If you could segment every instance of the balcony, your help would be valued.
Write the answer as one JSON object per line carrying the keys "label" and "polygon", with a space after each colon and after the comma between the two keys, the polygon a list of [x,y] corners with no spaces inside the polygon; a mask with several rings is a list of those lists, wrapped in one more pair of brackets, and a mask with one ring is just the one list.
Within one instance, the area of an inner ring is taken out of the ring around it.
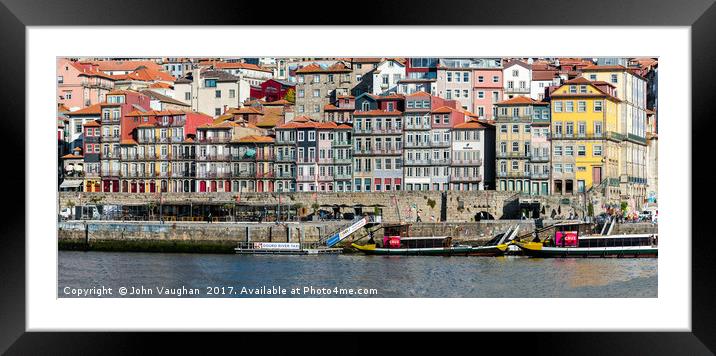
{"label": "balcony", "polygon": [[450,163],[450,159],[445,158],[442,158],[438,159],[431,159],[431,163],[434,165],[447,165]]}
{"label": "balcony", "polygon": [[334,156],[333,163],[336,164],[351,164],[352,162],[352,158],[335,158]]}
{"label": "balcony", "polygon": [[429,159],[406,159],[404,163],[404,165],[429,165],[431,164],[431,160]]}
{"label": "balcony", "polygon": [[336,180],[349,180],[353,177],[352,176],[351,174],[342,173],[338,173],[333,175]]}
{"label": "balcony", "polygon": [[294,178],[294,174],[293,174],[290,172],[279,172],[279,173],[274,174],[275,178],[286,179],[290,179]]}
{"label": "balcony", "polygon": [[429,142],[423,142],[425,141],[418,142],[412,141],[414,142],[406,141],[405,143],[405,147],[408,148],[427,148],[431,147]]}
{"label": "balcony", "polygon": [[209,154],[205,155],[197,155],[196,158],[199,161],[227,161],[231,159],[231,155],[227,154]]}
{"label": "balcony", "polygon": [[476,159],[462,159],[458,160],[454,159],[451,161],[451,165],[454,166],[480,166],[482,165],[482,161],[481,157]]}
{"label": "balcony", "polygon": [[297,176],[296,179],[297,182],[314,182],[315,180],[315,176],[309,176],[303,175],[305,176]]}
{"label": "balcony", "polygon": [[333,158],[318,158],[317,161],[317,163],[322,164],[329,164],[333,163]]}
{"label": "balcony", "polygon": [[530,92],[530,88],[507,88],[503,90],[505,94],[511,93],[518,94],[529,94]]}
{"label": "balcony", "polygon": [[282,155],[276,155],[275,161],[278,162],[294,162],[296,161],[295,156],[291,155],[286,156]]}
{"label": "balcony", "polygon": [[525,159],[529,158],[529,154],[528,154],[524,152],[521,151],[517,152],[497,152],[497,156],[498,158],[517,159]]}
{"label": "balcony", "polygon": [[231,141],[231,137],[229,136],[223,136],[219,137],[203,137],[198,139],[199,144],[200,143],[227,143]]}
{"label": "balcony", "polygon": [[531,156],[530,159],[531,162],[548,162],[550,161],[550,157],[548,156],[541,155],[539,156]]}
{"label": "balcony", "polygon": [[430,124],[414,124],[406,123],[404,129],[407,130],[430,130],[431,128]]}
{"label": "balcony", "polygon": [[475,176],[450,176],[450,182],[478,182],[482,181],[482,177],[479,174]]}
{"label": "balcony", "polygon": [[269,178],[274,178],[274,173],[272,172],[257,172],[256,174],[256,178],[264,179]]}
{"label": "balcony", "polygon": [[431,142],[431,147],[441,147],[446,148],[451,146],[451,143],[447,141],[435,141]]}
{"label": "balcony", "polygon": [[[227,172],[198,172],[196,178],[228,178],[232,177],[231,173]],[[253,177],[253,175],[249,176],[246,177]]]}
{"label": "balcony", "polygon": [[530,173],[528,172],[524,172],[521,171],[517,172],[497,172],[497,177],[502,178],[530,178]]}
{"label": "balcony", "polygon": [[318,179],[320,181],[333,181],[334,179],[334,177],[332,176],[319,176]]}
{"label": "balcony", "polygon": [[335,140],[331,143],[333,147],[337,147],[352,146],[352,142],[351,142],[347,140]]}
{"label": "balcony", "polygon": [[530,178],[533,179],[549,179],[550,175],[549,173],[541,172],[533,172],[530,174]]}

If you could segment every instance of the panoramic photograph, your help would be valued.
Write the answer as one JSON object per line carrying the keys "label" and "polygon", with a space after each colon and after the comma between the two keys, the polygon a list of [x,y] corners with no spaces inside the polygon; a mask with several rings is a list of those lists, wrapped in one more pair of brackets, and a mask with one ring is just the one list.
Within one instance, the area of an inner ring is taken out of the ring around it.
{"label": "panoramic photograph", "polygon": [[309,57],[63,57],[56,60],[58,298],[658,298],[658,57]]}

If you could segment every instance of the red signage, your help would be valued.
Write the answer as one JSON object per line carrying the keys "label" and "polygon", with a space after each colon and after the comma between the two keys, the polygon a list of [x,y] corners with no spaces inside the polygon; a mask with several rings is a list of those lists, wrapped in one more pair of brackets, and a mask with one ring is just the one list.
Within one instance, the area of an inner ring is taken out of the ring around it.
{"label": "red signage", "polygon": [[557,231],[555,237],[557,247],[578,247],[578,231],[563,231],[565,232]]}

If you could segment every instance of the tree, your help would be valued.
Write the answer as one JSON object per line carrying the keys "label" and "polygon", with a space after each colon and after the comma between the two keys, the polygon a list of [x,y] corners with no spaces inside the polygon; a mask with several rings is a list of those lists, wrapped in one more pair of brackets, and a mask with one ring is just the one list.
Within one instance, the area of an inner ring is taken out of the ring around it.
{"label": "tree", "polygon": [[295,90],[291,88],[290,90],[289,88],[284,97],[285,100],[291,103],[295,103]]}
{"label": "tree", "polygon": [[590,202],[588,206],[588,216],[594,216],[594,207],[592,203]]}

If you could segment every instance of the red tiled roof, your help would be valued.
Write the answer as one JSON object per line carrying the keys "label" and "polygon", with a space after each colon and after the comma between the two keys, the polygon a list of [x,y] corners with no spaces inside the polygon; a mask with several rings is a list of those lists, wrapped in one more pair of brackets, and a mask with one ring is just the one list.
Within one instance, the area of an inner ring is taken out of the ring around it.
{"label": "red tiled roof", "polygon": [[138,143],[133,139],[124,139],[120,141],[120,145],[135,145]]}
{"label": "red tiled roof", "polygon": [[288,101],[284,99],[280,99],[275,101],[270,102],[266,102],[262,105],[269,106],[273,106],[286,105],[290,105],[292,104]]}
{"label": "red tiled roof", "polygon": [[453,111],[455,111],[456,110],[447,106],[442,106],[432,111],[431,113],[437,114],[441,114],[450,113]]}
{"label": "red tiled roof", "polygon": [[455,129],[483,129],[486,127],[476,120],[472,120],[462,123],[458,124],[453,127]]}
{"label": "red tiled roof", "polygon": [[84,157],[80,155],[75,155],[72,153],[65,155],[59,158],[64,159],[81,159]]}
{"label": "red tiled roof", "polygon": [[619,65],[588,65],[590,66],[583,67],[582,70],[585,71],[622,71],[627,69],[626,67]]}
{"label": "red tiled roof", "polygon": [[417,92],[407,95],[407,97],[422,96],[426,96],[430,97],[432,95],[424,91],[417,91]]}
{"label": "red tiled roof", "polygon": [[156,70],[160,70],[161,66],[156,63],[152,61],[144,60],[112,60],[108,61],[97,61],[92,63],[97,65],[100,71],[133,71],[142,66],[152,69]]}
{"label": "red tiled roof", "polygon": [[297,70],[296,69],[296,73],[323,73],[346,72],[350,72],[351,70],[345,66],[342,62],[338,62],[328,67],[322,67],[316,63],[313,63],[306,66]]}
{"label": "red tiled roof", "polygon": [[101,126],[99,122],[97,120],[93,120],[84,124],[83,126],[88,127],[97,127]]}
{"label": "red tiled roof", "polygon": [[98,103],[82,109],[77,110],[73,112],[68,112],[67,115],[100,115],[101,113],[101,103]]}
{"label": "red tiled roof", "polygon": [[123,75],[115,75],[114,78],[118,80],[135,80],[148,82],[153,81],[168,81],[173,82],[177,79],[165,72],[158,70],[150,69],[145,67],[141,67],[133,72]]}
{"label": "red tiled roof", "polygon": [[549,103],[545,102],[542,102],[534,100],[531,98],[524,96],[517,96],[517,97],[510,99],[504,100],[497,103],[494,105],[546,105]]}
{"label": "red tiled roof", "polygon": [[250,136],[246,136],[239,139],[238,142],[245,143],[271,143],[275,140],[271,137],[266,136],[248,135]]}
{"label": "red tiled roof", "polygon": [[169,88],[167,89],[174,88],[169,84],[161,82],[157,82],[150,85],[149,88]]}
{"label": "red tiled roof", "polygon": [[557,75],[557,71],[555,70],[534,70],[532,73],[532,80],[535,81],[546,81],[554,79]]}

